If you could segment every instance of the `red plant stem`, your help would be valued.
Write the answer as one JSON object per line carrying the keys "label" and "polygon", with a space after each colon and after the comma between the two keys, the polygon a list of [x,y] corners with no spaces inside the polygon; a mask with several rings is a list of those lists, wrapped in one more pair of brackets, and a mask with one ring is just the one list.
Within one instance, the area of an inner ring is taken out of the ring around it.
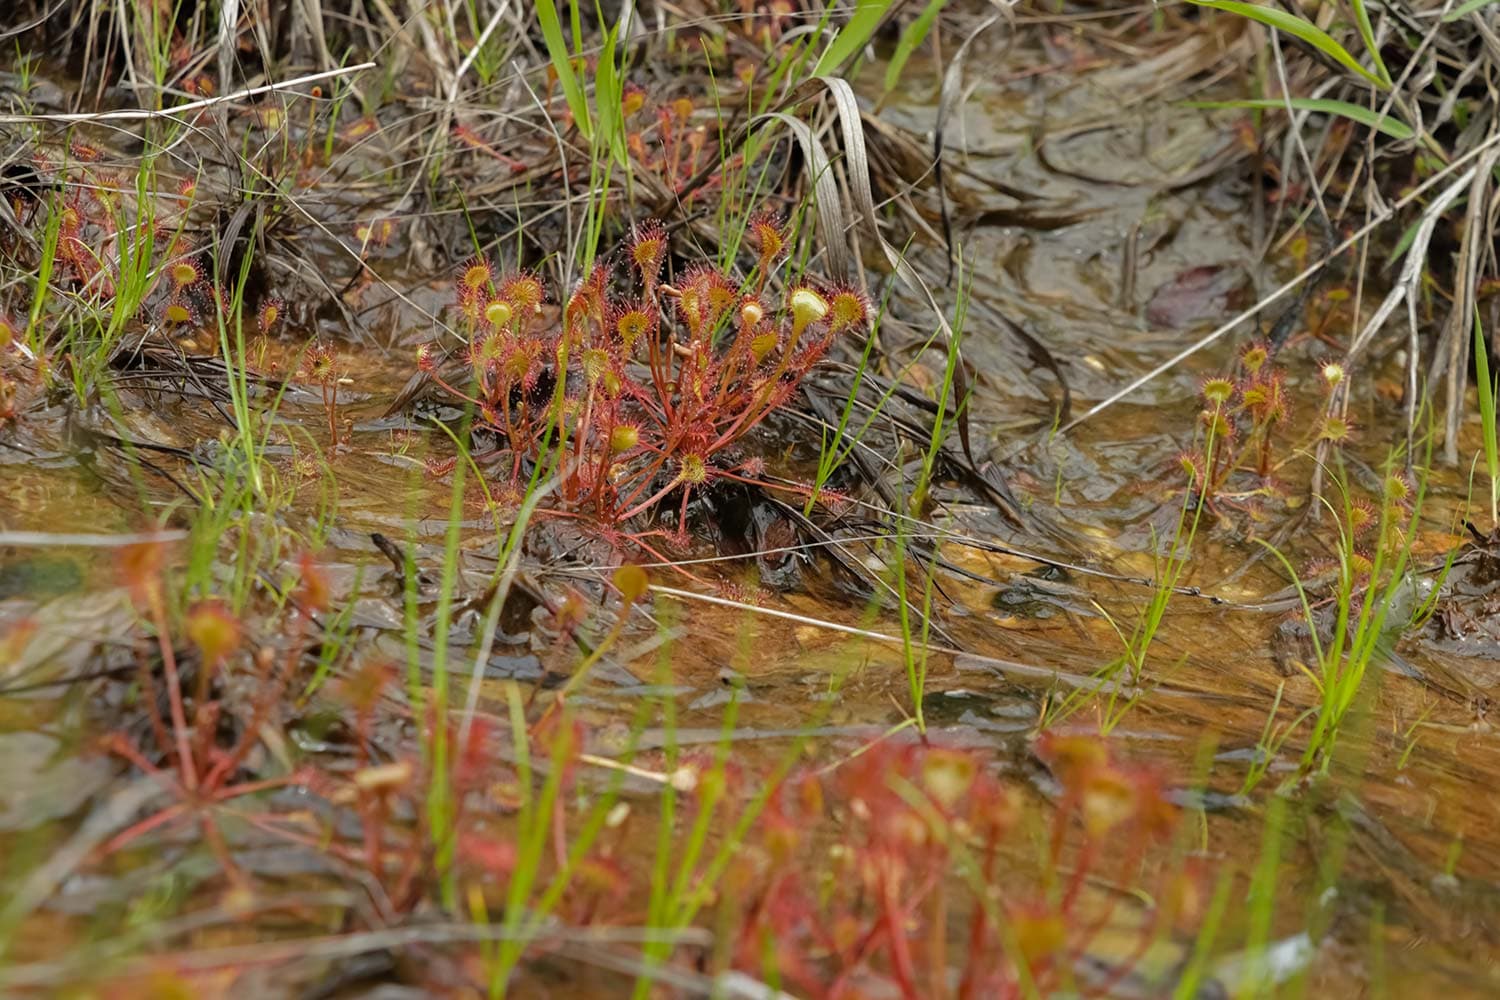
{"label": "red plant stem", "polygon": [[222,787],[210,793],[214,802],[221,803],[231,799],[297,783],[305,783],[310,780],[309,772],[304,769],[289,774],[253,781],[248,781]]}
{"label": "red plant stem", "polygon": [[604,517],[604,499],[609,471],[609,466],[613,444],[613,437],[617,424],[617,408],[611,406],[608,423],[603,439],[606,445],[599,450],[599,457],[593,480],[592,491],[596,516]]}
{"label": "red plant stem", "polygon": [[671,359],[675,352],[673,348],[674,339],[668,332],[665,352],[657,337],[650,338],[648,344],[648,363],[655,392],[654,401],[659,404],[665,421],[671,421],[674,411],[668,386],[671,380]]}
{"label": "red plant stem", "polygon": [[[797,496],[806,497],[812,493],[811,487],[805,484],[790,482],[779,482],[763,478],[756,478],[740,474],[733,470],[721,470],[714,471],[714,478],[719,479],[727,479],[758,487],[767,490],[777,490]],[[826,489],[823,493],[832,492]]]}
{"label": "red plant stem", "polygon": [[749,403],[737,419],[709,447],[710,453],[719,450],[743,436],[760,423],[774,407],[770,403],[771,396],[776,387],[768,383],[757,397]]}
{"label": "red plant stem", "polygon": [[936,1000],[946,1000],[948,994],[946,978],[948,961],[946,944],[947,924],[947,904],[944,880],[940,871],[934,883],[931,898],[931,913],[928,923],[929,928],[927,965],[929,988],[928,995]]}
{"label": "red plant stem", "polygon": [[381,861],[384,851],[383,839],[387,811],[384,801],[377,793],[361,792],[364,835],[365,865],[370,874],[378,879],[381,869]]}
{"label": "red plant stem", "polygon": [[432,372],[430,376],[434,382],[451,395],[472,405],[479,409],[482,405],[478,399],[472,397],[467,394],[456,389],[435,372]]}
{"label": "red plant stem", "polygon": [[144,834],[173,821],[186,812],[188,807],[186,803],[180,802],[166,807],[159,812],[124,830],[108,841],[100,849],[101,856],[109,856]]}
{"label": "red plant stem", "polygon": [[921,995],[915,984],[916,975],[903,925],[903,913],[896,896],[895,888],[888,872],[883,872],[881,878],[882,919],[891,949],[892,971],[903,994],[909,1000],[920,1000]]}
{"label": "red plant stem", "polygon": [[715,409],[723,409],[728,402],[727,398],[730,384],[742,377],[740,373],[740,369],[745,358],[740,351],[734,351],[725,359],[721,368],[715,400]]}
{"label": "red plant stem", "polygon": [[861,937],[848,948],[836,954],[842,968],[827,991],[828,997],[840,997],[845,995],[845,983],[874,950],[876,945],[885,931],[885,924],[883,920],[877,920]]}
{"label": "red plant stem", "polygon": [[303,612],[296,615],[297,629],[274,684],[262,692],[254,708],[250,722],[240,736],[235,746],[213,769],[205,781],[210,788],[216,787],[230,773],[241,764],[259,738],[259,731],[269,714],[271,705],[280,697],[303,651],[307,617]]}
{"label": "red plant stem", "polygon": [[[624,388],[630,392],[631,399],[644,410],[651,421],[659,427],[666,428],[672,419],[668,409],[670,401],[662,398],[659,391],[650,391],[645,387],[633,381],[625,381]],[[655,382],[653,377],[652,390],[656,390]]]}
{"label": "red plant stem", "polygon": [[214,736],[220,714],[220,705],[215,702],[208,702],[200,698],[195,705],[195,716],[194,720],[196,756],[206,761],[210,759],[212,750]]}
{"label": "red plant stem", "polygon": [[336,449],[339,442],[336,427],[337,385],[330,380],[325,380],[322,386],[323,401],[327,415],[330,434],[330,442],[332,447]]}
{"label": "red plant stem", "polygon": [[[1119,896],[1109,895],[1107,904],[1103,909],[1085,929],[1076,953],[1081,955],[1091,940],[1109,924],[1119,901]],[[1134,842],[1131,847],[1124,864],[1120,867],[1120,871],[1130,871],[1136,868],[1144,855],[1145,847],[1144,842]]]}
{"label": "red plant stem", "polygon": [[145,759],[141,752],[121,734],[117,732],[110,735],[102,743],[103,748],[108,752],[116,754],[135,766],[144,773],[158,779],[168,791],[180,794],[180,786],[164,771]]}
{"label": "red plant stem", "polygon": [[217,657],[212,661],[206,661],[201,664],[195,687],[195,700],[198,706],[206,705],[208,699],[211,675],[217,671],[222,661],[222,657]]}
{"label": "red plant stem", "polygon": [[1113,988],[1134,971],[1137,964],[1145,956],[1157,934],[1159,919],[1159,914],[1153,918],[1149,929],[1144,929],[1138,936],[1138,940],[1131,952],[1116,962],[1110,975],[1090,991],[1092,995],[1107,997],[1115,994]]}
{"label": "red plant stem", "polygon": [[[772,397],[780,387],[780,378],[785,374],[789,358],[784,356],[782,361],[767,381],[728,429],[722,432],[720,436],[710,447],[710,452],[718,450],[738,439],[755,427],[774,407],[771,403]],[[801,374],[795,376],[790,385],[795,386],[801,381]]]}
{"label": "red plant stem", "polygon": [[[648,488],[655,474],[665,464],[666,454],[662,453],[642,471],[640,484],[617,505],[623,507],[632,503],[642,493]],[[632,516],[632,514],[622,514],[619,519],[625,520]]]}
{"label": "red plant stem", "polygon": [[393,892],[389,893],[392,904],[398,911],[409,910],[421,897],[421,885],[418,880],[418,875],[428,864],[427,854],[419,846],[421,842],[420,836],[427,836],[426,832],[408,842],[410,846],[405,855],[405,864],[398,877]]}
{"label": "red plant stem", "polygon": [[483,140],[472,130],[462,126],[455,126],[454,134],[468,145],[492,157],[508,167],[512,173],[524,173],[528,168],[524,162],[505,155]]}
{"label": "red plant stem", "polygon": [[[959,987],[958,1000],[974,1000],[979,980],[983,977],[986,958],[984,945],[988,935],[988,910],[981,900],[976,899],[970,917],[967,960]],[[986,844],[982,886],[995,885],[994,871],[998,850],[998,833],[992,826]]]}
{"label": "red plant stem", "polygon": [[[362,789],[357,789],[362,822],[362,829],[367,868],[373,877],[378,875],[379,860],[383,849],[384,811],[383,802],[378,795]],[[360,705],[356,714],[355,726],[356,740],[356,773],[368,767],[370,762],[369,745],[373,711],[371,704],[367,702]]]}
{"label": "red plant stem", "polygon": [[[589,439],[589,434],[592,424],[593,409],[595,400],[594,392],[590,390],[585,400],[583,410],[574,439],[574,460],[570,466],[572,474],[566,477],[565,497],[570,500],[577,500],[580,488],[579,471],[587,467],[584,451],[585,444]],[[606,436],[603,450],[607,455],[609,444]]]}
{"label": "red plant stem", "polygon": [[696,143],[692,140],[699,137],[702,133],[692,132],[688,141],[689,153],[688,169],[683,174],[677,183],[683,184],[697,173],[699,158],[703,146],[701,138]]}
{"label": "red plant stem", "polygon": [[168,689],[169,709],[184,788],[191,793],[198,788],[198,777],[190,742],[190,733],[187,724],[175,654],[170,641],[162,598],[158,587],[154,583],[148,590],[148,601],[156,630]]}
{"label": "red plant stem", "polygon": [[1085,841],[1075,865],[1068,887],[1058,908],[1065,913],[1075,905],[1091,871],[1098,852],[1099,845],[1096,838],[1088,837]]}
{"label": "red plant stem", "polygon": [[664,128],[662,140],[666,155],[666,173],[669,178],[678,178],[681,160],[681,148],[682,144],[677,134],[675,126]]}
{"label": "red plant stem", "polygon": [[239,889],[248,889],[250,884],[248,879],[240,868],[234,862],[228,846],[213,816],[205,812],[199,815],[199,826],[212,851],[229,880]]}
{"label": "red plant stem", "polygon": [[[680,477],[675,477],[655,494],[638,504],[633,508],[621,515],[621,520],[628,520],[643,512],[662,499],[678,486],[683,484]],[[644,489],[645,483],[632,494],[631,499]],[[645,481],[649,484],[649,478]]]}
{"label": "red plant stem", "polygon": [[683,494],[679,516],[679,525],[678,530],[680,534],[686,532],[686,515],[689,502],[691,495],[691,487],[684,485]]}
{"label": "red plant stem", "polygon": [[1260,428],[1261,434],[1259,445],[1259,454],[1258,473],[1262,478],[1268,474],[1271,460],[1271,429],[1269,424]]}

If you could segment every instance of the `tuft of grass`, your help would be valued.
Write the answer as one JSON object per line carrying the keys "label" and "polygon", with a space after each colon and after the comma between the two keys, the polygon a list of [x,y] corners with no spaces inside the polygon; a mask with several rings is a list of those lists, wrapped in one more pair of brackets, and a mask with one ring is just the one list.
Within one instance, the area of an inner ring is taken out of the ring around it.
{"label": "tuft of grass", "polygon": [[1285,681],[1277,685],[1277,691],[1256,744],[1257,755],[1251,762],[1238,793],[1241,798],[1248,796],[1263,780],[1280,755],[1281,751],[1288,740],[1306,720],[1318,714],[1316,708],[1305,709],[1284,725],[1277,728],[1276,717],[1281,706],[1285,690]]}
{"label": "tuft of grass", "polygon": [[[918,732],[926,735],[924,705],[929,652],[932,600],[935,584],[934,566],[929,565],[921,575],[920,609],[913,605],[909,563],[910,556],[907,519],[901,518],[896,520],[896,532],[893,540],[894,586],[897,603],[903,661],[912,705],[912,720]],[[914,611],[919,621],[913,622]]]}
{"label": "tuft of grass", "polygon": [[[1069,692],[1061,701],[1049,704],[1044,722],[1052,726],[1077,712],[1100,693],[1104,693],[1099,722],[1101,733],[1109,734],[1144,695],[1149,653],[1165,622],[1168,610],[1186,572],[1208,498],[1195,490],[1205,479],[1190,473],[1171,539],[1164,549],[1152,530],[1154,568],[1151,594],[1128,635],[1103,608],[1096,604],[1121,641],[1124,651],[1093,674],[1094,685]],[[1216,436],[1217,418],[1204,423],[1207,429],[1202,453],[1206,468],[1213,468],[1224,445]],[[1212,417],[1221,415],[1223,403],[1213,403]]]}
{"label": "tuft of grass", "polygon": [[[1363,692],[1367,670],[1388,652],[1396,637],[1425,611],[1425,602],[1411,601],[1413,546],[1425,492],[1430,456],[1430,436],[1427,459],[1420,467],[1415,486],[1396,470],[1396,454],[1388,456],[1376,521],[1363,526],[1341,465],[1332,473],[1342,509],[1321,497],[1320,501],[1335,520],[1337,565],[1330,610],[1334,619],[1330,636],[1320,635],[1320,620],[1303,580],[1284,553],[1270,543],[1258,540],[1280,563],[1294,582],[1315,653],[1316,671],[1304,667],[1318,691],[1317,713],[1302,756],[1302,772],[1328,768],[1341,732]],[[1373,529],[1373,538],[1366,549],[1361,538]]]}

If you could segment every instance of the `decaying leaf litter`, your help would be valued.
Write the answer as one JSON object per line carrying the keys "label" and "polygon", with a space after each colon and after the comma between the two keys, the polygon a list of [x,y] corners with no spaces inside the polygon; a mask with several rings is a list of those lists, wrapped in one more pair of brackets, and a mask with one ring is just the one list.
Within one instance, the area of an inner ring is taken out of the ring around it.
{"label": "decaying leaf litter", "polygon": [[[38,3],[16,22],[4,86],[4,307],[3,740],[17,780],[2,801],[8,900],[0,914],[7,991],[148,991],[172,982],[227,991],[358,993],[388,982],[463,994],[998,995],[1028,989],[1145,996],[1354,985],[1488,993],[1493,869],[1486,829],[1494,569],[1493,453],[1469,355],[1494,330],[1492,16],[1476,4],[1300,9],[941,7],[825,13],[816,9],[560,11],[498,5],[118,8]],[[640,265],[658,221],[664,246],[658,289]],[[835,330],[836,302],[862,303],[858,321]]]}

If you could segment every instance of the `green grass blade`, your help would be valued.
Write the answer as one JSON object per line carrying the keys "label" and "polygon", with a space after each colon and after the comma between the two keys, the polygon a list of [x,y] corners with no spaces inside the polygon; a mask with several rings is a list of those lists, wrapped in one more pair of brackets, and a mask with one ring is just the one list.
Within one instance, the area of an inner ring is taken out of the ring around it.
{"label": "green grass blade", "polygon": [[1231,0],[1188,0],[1196,5],[1219,9],[1248,18],[1290,35],[1314,47],[1344,67],[1358,74],[1380,89],[1390,89],[1388,81],[1363,67],[1351,53],[1330,36],[1310,22],[1277,9]]}
{"label": "green grass blade", "polygon": [[1496,0],[1469,0],[1450,12],[1441,19],[1445,22],[1451,22],[1466,17]]}
{"label": "green grass blade", "polygon": [[903,33],[885,71],[883,86],[886,92],[894,90],[910,57],[925,40],[938,15],[946,4],[947,0],[929,0],[926,7],[918,17]]}
{"label": "green grass blade", "polygon": [[607,31],[597,63],[595,86],[595,104],[597,119],[599,145],[608,151],[618,165],[623,167],[628,165],[625,137],[626,131],[621,104],[623,81],[616,65],[618,26]]}
{"label": "green grass blade", "polygon": [[1295,110],[1341,116],[1372,128],[1397,140],[1406,140],[1415,137],[1415,132],[1412,128],[1393,116],[1379,114],[1366,107],[1341,100],[1305,98],[1267,98],[1218,101],[1202,101],[1186,102],[1184,106],[1203,109],[1218,109],[1231,108],[1277,110],[1289,106]]}
{"label": "green grass blade", "polygon": [[1260,857],[1251,879],[1246,904],[1248,925],[1245,953],[1250,959],[1241,970],[1236,992],[1236,996],[1263,996],[1269,994],[1268,970],[1264,958],[1269,942],[1277,895],[1278,874],[1281,866],[1281,850],[1286,821],[1287,798],[1273,795],[1267,803]]}
{"label": "green grass blade", "polygon": [[1389,86],[1391,77],[1380,55],[1379,50],[1369,18],[1364,0],[1350,0],[1355,16],[1356,22],[1361,38],[1379,77]]}
{"label": "green grass blade", "polygon": [[560,18],[554,0],[537,0],[536,6],[537,16],[542,31],[548,54],[580,133],[586,138],[592,138],[592,124],[586,98],[581,84],[574,72],[572,62],[562,30]]}
{"label": "green grass blade", "polygon": [[853,17],[838,31],[813,68],[812,76],[820,76],[833,71],[844,64],[866,45],[892,5],[890,0],[858,0]]}

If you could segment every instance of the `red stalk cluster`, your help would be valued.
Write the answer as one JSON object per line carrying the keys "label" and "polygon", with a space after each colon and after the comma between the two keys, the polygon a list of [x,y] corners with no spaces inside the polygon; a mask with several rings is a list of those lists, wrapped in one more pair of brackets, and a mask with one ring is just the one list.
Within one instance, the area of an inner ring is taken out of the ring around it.
{"label": "red stalk cluster", "polygon": [[557,513],[590,519],[613,531],[676,495],[677,534],[685,533],[689,503],[696,492],[723,478],[758,482],[764,463],[740,455],[736,445],[795,394],[801,381],[840,336],[862,327],[869,311],[864,296],[850,288],[790,287],[777,308],[766,303],[766,278],[786,250],[786,233],[771,219],[759,215],[748,229],[760,255],[753,280],[739,286],[715,266],[695,265],[670,284],[660,279],[667,255],[666,235],[657,223],[642,225],[628,246],[629,290],[617,291],[614,267],[598,264],[563,305],[560,322],[548,322],[541,280],[524,271],[498,280],[489,261],[477,258],[463,264],[457,285],[457,304],[472,334],[467,354],[471,379],[466,389],[445,380],[427,351],[418,361],[450,395],[473,405],[479,425],[495,433],[510,458],[510,486],[518,489],[532,468],[560,449]]}

